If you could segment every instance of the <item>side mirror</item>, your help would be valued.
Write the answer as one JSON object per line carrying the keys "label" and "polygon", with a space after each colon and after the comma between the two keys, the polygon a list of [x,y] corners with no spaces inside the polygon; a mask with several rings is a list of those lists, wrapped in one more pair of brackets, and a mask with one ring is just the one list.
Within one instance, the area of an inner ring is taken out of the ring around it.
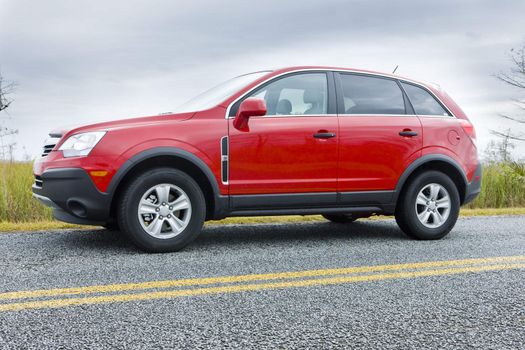
{"label": "side mirror", "polygon": [[232,125],[237,129],[243,131],[248,131],[248,121],[250,117],[257,116],[262,116],[266,115],[267,111],[266,104],[264,100],[259,98],[246,98],[240,105]]}

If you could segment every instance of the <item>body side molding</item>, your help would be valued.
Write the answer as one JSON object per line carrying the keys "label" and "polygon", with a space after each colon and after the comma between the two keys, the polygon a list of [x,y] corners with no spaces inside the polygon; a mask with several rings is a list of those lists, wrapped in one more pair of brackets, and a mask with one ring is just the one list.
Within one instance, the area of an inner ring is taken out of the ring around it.
{"label": "body side molding", "polygon": [[279,215],[277,213],[292,213],[297,214],[318,213],[331,213],[348,211],[359,212],[369,211],[376,212],[390,212],[392,205],[393,191],[358,191],[354,192],[328,192],[306,193],[274,194],[244,195],[230,195],[231,213],[237,215],[241,213],[248,215]]}

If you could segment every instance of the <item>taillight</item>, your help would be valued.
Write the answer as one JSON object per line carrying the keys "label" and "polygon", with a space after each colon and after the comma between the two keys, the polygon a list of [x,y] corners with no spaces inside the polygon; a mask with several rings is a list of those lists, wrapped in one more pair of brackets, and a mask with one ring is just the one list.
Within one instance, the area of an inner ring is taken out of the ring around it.
{"label": "taillight", "polygon": [[470,138],[475,146],[477,146],[476,143],[476,135],[475,130],[473,124],[469,121],[464,119],[460,119],[460,123],[462,127],[465,132]]}

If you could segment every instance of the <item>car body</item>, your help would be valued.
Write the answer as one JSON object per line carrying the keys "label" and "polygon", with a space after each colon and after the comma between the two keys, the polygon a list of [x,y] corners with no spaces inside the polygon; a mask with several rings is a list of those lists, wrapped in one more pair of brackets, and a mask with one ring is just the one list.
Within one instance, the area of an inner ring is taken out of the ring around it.
{"label": "car body", "polygon": [[[40,158],[34,162],[35,183],[32,191],[38,199],[53,208],[55,218],[71,223],[102,225],[118,222],[119,204],[123,194],[138,176],[154,168],[177,169],[197,184],[204,199],[204,221],[234,216],[304,214],[322,214],[347,221],[373,214],[396,214],[404,190],[413,177],[425,171],[437,171],[449,178],[456,188],[460,206],[470,201],[480,192],[481,168],[477,153],[474,128],[461,108],[439,87],[394,75],[356,69],[307,66],[257,72],[235,78],[182,107],[177,113],[99,123],[66,130],[52,131]],[[139,243],[146,250],[164,250],[148,247]],[[170,196],[180,192],[174,186]]]}

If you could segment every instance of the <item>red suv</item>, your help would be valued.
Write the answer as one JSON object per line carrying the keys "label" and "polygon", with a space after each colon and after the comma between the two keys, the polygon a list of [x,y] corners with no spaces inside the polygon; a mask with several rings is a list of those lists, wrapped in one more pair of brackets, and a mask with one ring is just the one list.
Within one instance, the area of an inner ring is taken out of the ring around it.
{"label": "red suv", "polygon": [[257,72],[236,77],[206,92],[183,105],[176,113],[95,124],[68,130],[52,131],[41,156],[34,164],[35,182],[32,188],[35,197],[52,207],[55,219],[75,223],[120,227],[141,249],[153,252],[175,251],[184,247],[198,235],[205,221],[233,216],[319,214],[336,223],[346,223],[375,214],[395,215],[398,225],[408,236],[420,239],[440,239],[455,226],[460,206],[474,199],[480,191],[481,169],[478,159],[473,126],[458,105],[439,87],[387,74],[353,69],[318,67],[294,67],[277,70]]}

